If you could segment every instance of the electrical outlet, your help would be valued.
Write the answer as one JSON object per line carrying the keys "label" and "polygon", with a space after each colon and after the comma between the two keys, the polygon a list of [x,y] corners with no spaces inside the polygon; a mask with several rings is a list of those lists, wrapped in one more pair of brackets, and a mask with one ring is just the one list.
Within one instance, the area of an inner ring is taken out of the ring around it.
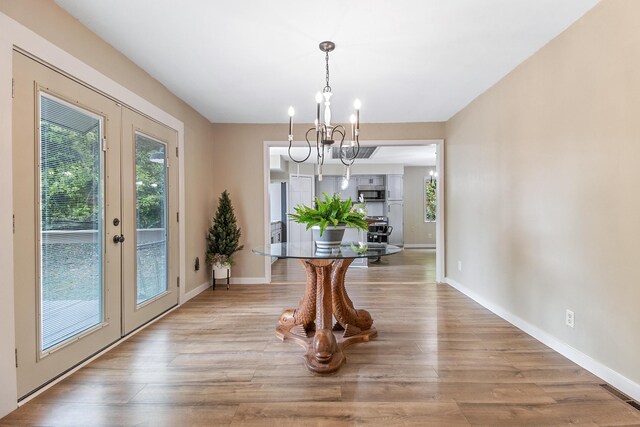
{"label": "electrical outlet", "polygon": [[458,270],[461,271],[462,271],[462,261],[459,260],[458,263]]}
{"label": "electrical outlet", "polygon": [[431,233],[429,233],[428,236],[428,238],[432,238],[433,237]]}
{"label": "electrical outlet", "polygon": [[566,325],[572,328],[574,328],[575,324],[575,313],[572,311],[568,309],[566,309],[566,316],[565,321]]}

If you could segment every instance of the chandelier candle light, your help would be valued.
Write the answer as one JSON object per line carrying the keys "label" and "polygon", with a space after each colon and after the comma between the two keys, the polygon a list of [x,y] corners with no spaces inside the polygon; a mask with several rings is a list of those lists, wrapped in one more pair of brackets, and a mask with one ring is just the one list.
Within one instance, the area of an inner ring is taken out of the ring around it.
{"label": "chandelier candle light", "polygon": [[[331,118],[330,99],[332,95],[332,91],[329,81],[329,53],[335,49],[335,43],[327,40],[319,44],[320,51],[325,52],[326,74],[326,84],[322,91],[317,93],[315,99],[317,104],[315,126],[308,129],[304,136],[308,146],[308,154],[304,159],[300,160],[294,158],[291,153],[291,149],[293,141],[293,117],[295,113],[293,106],[288,108],[289,119],[289,132],[288,136],[289,146],[288,154],[291,160],[297,163],[302,163],[309,159],[312,151],[312,146],[308,136],[315,131],[316,137],[316,149],[318,169],[318,180],[322,182],[322,169],[326,155],[339,138],[339,151],[340,160],[346,168],[344,179],[348,184],[351,173],[350,169],[359,152],[360,145],[359,141],[360,127],[360,100],[356,99],[353,104],[356,111],[350,118],[351,126],[350,143],[344,144],[346,130],[342,125],[332,125]],[[324,100],[324,108],[321,122],[321,104]]]}

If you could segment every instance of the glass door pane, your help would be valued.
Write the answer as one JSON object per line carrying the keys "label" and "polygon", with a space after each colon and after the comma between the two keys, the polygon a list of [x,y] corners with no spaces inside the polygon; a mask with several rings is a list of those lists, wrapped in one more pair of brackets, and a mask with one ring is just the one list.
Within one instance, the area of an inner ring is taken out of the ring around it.
{"label": "glass door pane", "polygon": [[177,205],[177,190],[178,174],[177,147],[178,135],[176,131],[125,107],[122,116],[122,202],[122,232],[127,238],[122,247],[123,335],[128,334],[172,307],[178,303],[178,251],[179,247]]}
{"label": "glass door pane", "polygon": [[136,304],[139,305],[167,291],[167,184],[165,163],[166,159],[166,145],[152,138],[136,132],[135,136],[136,202],[136,289]]}
{"label": "glass door pane", "polygon": [[89,112],[41,92],[40,101],[40,339],[40,351],[44,352],[102,323],[103,319],[103,281],[102,262],[103,204],[102,119]]}

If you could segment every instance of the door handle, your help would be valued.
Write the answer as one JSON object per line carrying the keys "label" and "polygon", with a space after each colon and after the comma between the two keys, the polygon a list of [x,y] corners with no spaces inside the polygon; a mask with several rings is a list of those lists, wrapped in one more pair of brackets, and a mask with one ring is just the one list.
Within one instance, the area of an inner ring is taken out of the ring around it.
{"label": "door handle", "polygon": [[125,239],[124,235],[120,234],[121,235],[114,235],[113,240],[114,243],[122,243],[126,240]]}

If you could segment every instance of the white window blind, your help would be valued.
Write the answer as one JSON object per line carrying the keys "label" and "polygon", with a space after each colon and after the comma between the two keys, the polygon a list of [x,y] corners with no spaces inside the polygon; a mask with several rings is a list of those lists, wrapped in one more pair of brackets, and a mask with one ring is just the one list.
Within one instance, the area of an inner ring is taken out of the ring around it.
{"label": "white window blind", "polygon": [[103,319],[102,240],[103,195],[102,122],[100,117],[45,93],[40,94],[40,307],[41,313],[40,336],[41,351],[45,351],[76,336],[101,323]]}

